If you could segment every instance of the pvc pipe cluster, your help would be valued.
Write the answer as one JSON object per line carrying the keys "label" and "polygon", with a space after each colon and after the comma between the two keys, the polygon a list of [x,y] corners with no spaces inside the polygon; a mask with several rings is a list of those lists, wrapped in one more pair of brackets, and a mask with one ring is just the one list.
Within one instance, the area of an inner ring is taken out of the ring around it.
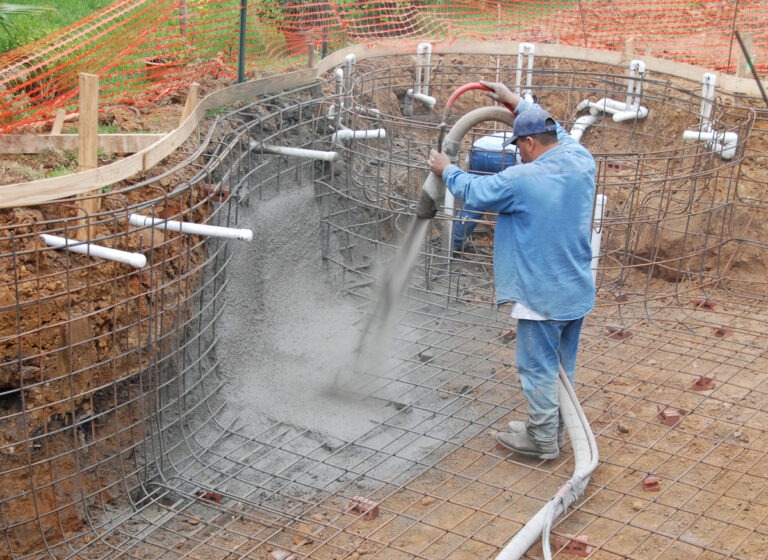
{"label": "pvc pipe cluster", "polygon": [[210,237],[215,237],[251,241],[253,237],[253,232],[249,229],[239,229],[220,226],[215,226],[190,222],[184,222],[155,218],[132,213],[129,217],[129,223],[134,226],[141,227],[152,227],[163,230]]}
{"label": "pvc pipe cluster", "polygon": [[622,122],[635,119],[641,119],[647,117],[649,110],[641,105],[642,93],[642,81],[645,75],[645,64],[638,60],[632,60],[629,66],[627,96],[624,102],[606,98],[593,102],[588,99],[581,102],[576,108],[577,112],[588,109],[590,113],[576,119],[570,133],[573,138],[580,142],[585,130],[596,123],[600,114],[611,114],[613,122]]}
{"label": "pvc pipe cluster", "polygon": [[684,140],[695,140],[707,142],[707,148],[726,160],[731,159],[735,156],[738,142],[738,134],[734,132],[725,132],[688,130],[683,133]]}
{"label": "pvc pipe cluster", "polygon": [[735,158],[738,141],[738,134],[734,132],[718,132],[713,129],[711,114],[715,95],[716,75],[709,73],[705,73],[702,78],[702,101],[700,111],[700,125],[699,130],[686,130],[683,134],[683,140],[695,140],[705,142],[707,148],[726,160]]}
{"label": "pvc pipe cluster", "polygon": [[602,112],[612,115],[613,122],[622,122],[635,119],[641,119],[647,117],[648,111],[646,107],[628,105],[627,103],[607,98],[604,98],[596,102],[592,102],[588,100],[583,101],[577,106],[577,110],[589,108],[591,114],[596,115]]}
{"label": "pvc pipe cluster", "polygon": [[436,99],[429,95],[429,87],[432,47],[431,43],[420,43],[417,47],[417,56],[415,72],[414,87],[406,91],[403,103],[403,113],[407,116],[413,116],[413,107],[414,101],[418,101],[430,109],[434,108],[436,104]]}
{"label": "pvc pipe cluster", "polygon": [[431,62],[432,43],[420,43],[417,47],[417,60],[415,82],[412,95],[414,99],[421,102],[431,109],[435,106],[436,102],[435,98],[429,95],[429,89]]}
{"label": "pvc pipe cluster", "polygon": [[[346,127],[344,116],[354,105],[352,94],[352,75],[354,70],[356,58],[354,54],[350,54],[345,58],[346,78],[344,70],[337,68],[335,72],[336,96],[340,99],[338,111],[334,104],[329,109],[328,118],[333,121],[336,131],[332,136],[331,140],[334,145],[339,145],[353,139],[380,139],[386,137],[386,130],[382,128],[367,130],[353,130]],[[380,111],[359,107],[358,110],[369,114],[378,115]]]}
{"label": "pvc pipe cluster", "polygon": [[40,234],[40,236],[47,245],[58,248],[65,248],[70,251],[76,253],[122,263],[127,264],[136,268],[143,268],[146,264],[146,257],[140,253],[133,253],[89,243],[48,234]]}

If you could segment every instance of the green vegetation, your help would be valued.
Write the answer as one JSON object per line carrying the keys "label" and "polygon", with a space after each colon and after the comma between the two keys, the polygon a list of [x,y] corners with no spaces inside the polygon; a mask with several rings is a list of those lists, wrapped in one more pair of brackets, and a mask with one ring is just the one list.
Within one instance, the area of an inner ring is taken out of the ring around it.
{"label": "green vegetation", "polygon": [[[0,52],[11,50],[42,38],[60,29],[68,26],[111,4],[115,0],[24,0],[16,4],[0,3]],[[36,7],[41,13],[29,14],[17,11],[8,7],[22,5],[26,7]]]}

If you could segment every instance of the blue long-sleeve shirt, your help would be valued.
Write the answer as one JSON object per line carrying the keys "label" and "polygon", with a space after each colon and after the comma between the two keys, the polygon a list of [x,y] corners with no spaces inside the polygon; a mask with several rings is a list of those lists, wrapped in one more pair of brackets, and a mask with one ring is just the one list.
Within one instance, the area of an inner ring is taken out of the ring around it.
{"label": "blue long-sleeve shirt", "polygon": [[[570,320],[583,317],[594,307],[595,291],[591,268],[591,247],[590,243],[595,193],[595,161],[591,154],[557,124],[558,145],[539,156],[535,161],[510,167],[497,174],[484,176],[468,173],[453,164],[445,168],[442,177],[451,193],[472,207],[486,211],[494,211],[499,213],[494,236],[494,274],[497,303],[518,302],[537,313],[554,320]],[[515,112],[519,114],[533,106],[523,99]]]}

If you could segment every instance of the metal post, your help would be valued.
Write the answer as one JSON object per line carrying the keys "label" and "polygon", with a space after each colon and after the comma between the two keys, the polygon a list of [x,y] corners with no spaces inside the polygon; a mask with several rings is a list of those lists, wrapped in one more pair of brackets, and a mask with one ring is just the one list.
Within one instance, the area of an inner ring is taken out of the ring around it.
{"label": "metal post", "polygon": [[245,42],[247,18],[247,0],[241,0],[240,7],[240,18],[239,41],[238,68],[238,83],[241,83],[245,81]]}

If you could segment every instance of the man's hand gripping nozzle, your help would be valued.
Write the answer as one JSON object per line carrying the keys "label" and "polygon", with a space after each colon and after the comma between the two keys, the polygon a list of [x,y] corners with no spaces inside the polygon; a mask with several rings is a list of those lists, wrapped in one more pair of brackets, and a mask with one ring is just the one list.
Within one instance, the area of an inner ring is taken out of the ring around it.
{"label": "man's hand gripping nozzle", "polygon": [[[430,219],[434,218],[445,197],[446,187],[441,177],[432,172],[430,172],[422,188],[416,209],[416,216],[420,219]],[[444,142],[445,136],[446,120],[440,126],[440,130],[437,150],[442,152],[450,158],[452,163],[455,160],[460,144],[455,142]]]}

